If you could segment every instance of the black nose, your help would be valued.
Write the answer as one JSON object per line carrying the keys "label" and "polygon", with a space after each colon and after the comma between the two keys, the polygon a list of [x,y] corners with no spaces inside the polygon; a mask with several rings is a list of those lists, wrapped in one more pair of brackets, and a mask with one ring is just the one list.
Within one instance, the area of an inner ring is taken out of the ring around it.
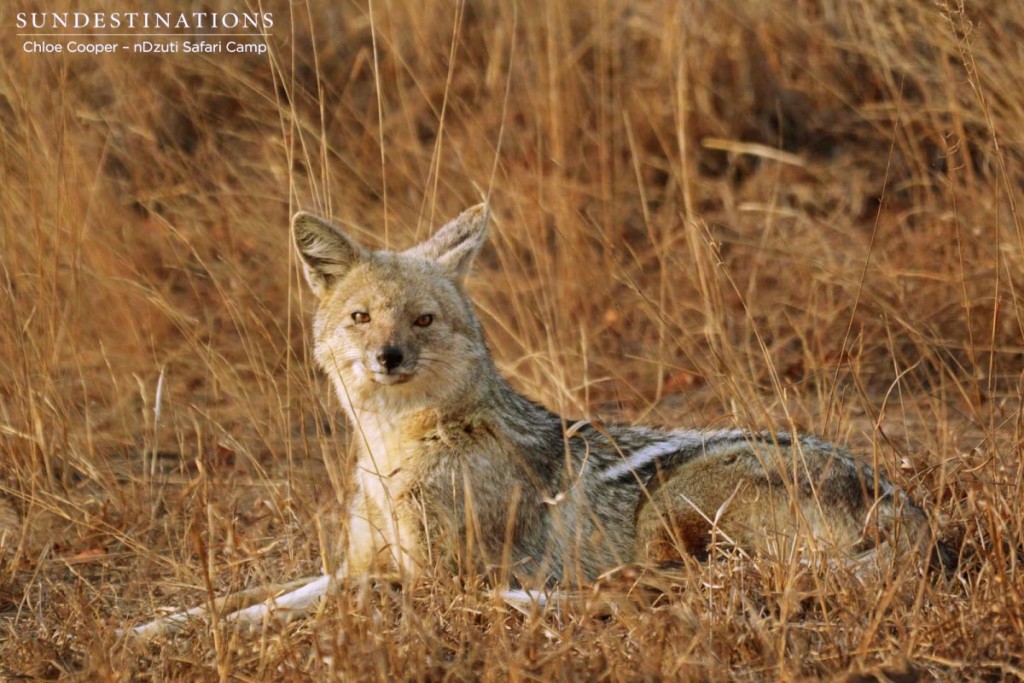
{"label": "black nose", "polygon": [[389,371],[394,369],[403,363],[403,354],[400,348],[393,346],[384,346],[378,353],[376,358],[379,364]]}

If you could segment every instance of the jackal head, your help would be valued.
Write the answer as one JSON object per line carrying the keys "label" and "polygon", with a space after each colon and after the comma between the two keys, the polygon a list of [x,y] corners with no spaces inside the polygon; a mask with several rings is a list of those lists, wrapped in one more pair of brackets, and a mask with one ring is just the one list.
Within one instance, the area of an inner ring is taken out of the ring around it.
{"label": "jackal head", "polygon": [[387,410],[423,408],[447,400],[471,384],[478,364],[488,359],[481,328],[462,285],[475,256],[485,240],[488,214],[485,204],[467,210],[426,241],[402,252],[366,249],[345,235],[340,228],[317,216],[302,211],[292,218],[293,235],[307,281],[318,302],[313,328],[315,360],[334,383],[342,405],[351,410]]}

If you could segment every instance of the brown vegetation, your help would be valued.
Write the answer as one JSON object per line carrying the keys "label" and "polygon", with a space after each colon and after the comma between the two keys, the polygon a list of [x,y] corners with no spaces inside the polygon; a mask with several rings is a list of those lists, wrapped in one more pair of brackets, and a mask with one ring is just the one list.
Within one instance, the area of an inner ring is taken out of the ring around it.
{"label": "brown vegetation", "polygon": [[[0,8],[0,452],[0,677],[304,679],[315,678],[715,679],[850,676],[849,680],[1024,677],[1024,402],[1024,99],[1024,16],[1015,4],[887,1],[645,2],[294,3],[271,0],[263,8],[276,14],[270,55],[25,55],[12,27],[18,2]],[[960,570],[943,580],[903,571],[866,585],[843,569],[728,553],[671,575],[626,568],[565,604],[520,613],[464,577],[439,576],[410,590],[354,585],[343,590],[315,618],[249,635],[216,624],[137,650],[116,633],[165,605],[193,606],[233,590],[315,573],[337,561],[333,539],[348,452],[338,409],[308,358],[309,295],[302,290],[286,226],[298,208],[329,212],[368,244],[407,246],[485,195],[494,207],[493,237],[470,284],[496,358],[518,389],[568,415],[694,425],[795,427],[850,444],[933,511],[938,528],[963,552]]]}

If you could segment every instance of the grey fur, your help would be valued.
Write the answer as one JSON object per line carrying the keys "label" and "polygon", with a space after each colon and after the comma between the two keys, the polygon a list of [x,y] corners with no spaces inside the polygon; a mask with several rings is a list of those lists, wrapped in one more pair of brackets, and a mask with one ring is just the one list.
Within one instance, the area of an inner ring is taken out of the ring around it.
{"label": "grey fur", "polygon": [[[330,223],[305,213],[293,219],[296,246],[318,304],[313,326],[315,360],[333,383],[359,446],[345,563],[338,576],[397,569],[408,576],[436,569],[492,573],[502,581],[528,586],[591,580],[608,570],[628,562],[671,562],[689,554],[702,556],[716,537],[750,551],[772,551],[803,540],[841,555],[926,547],[930,531],[925,516],[899,489],[843,449],[812,436],[737,430],[700,431],[568,421],[517,393],[495,368],[463,281],[486,236],[488,213],[483,205],[467,210],[425,243],[403,252],[373,251],[360,247]],[[304,609],[330,581],[322,580],[278,597],[272,605],[253,607],[232,616],[241,621],[259,620],[270,609]],[[178,615],[139,627],[135,633],[146,636],[176,628],[186,617]]]}
{"label": "grey fur", "polygon": [[[429,240],[405,252],[364,252],[327,292],[321,298],[314,325],[316,359],[333,382],[361,441],[360,482],[363,488],[354,505],[349,571],[366,572],[382,553],[413,574],[442,559],[441,566],[503,573],[533,584],[570,579],[586,581],[621,563],[649,559],[650,543],[667,543],[682,551],[703,552],[679,537],[678,520],[717,519],[721,529],[757,547],[757,531],[717,509],[742,487],[751,495],[738,498],[757,523],[829,539],[845,550],[864,550],[892,531],[900,519],[913,521],[913,535],[924,532],[924,516],[893,486],[843,450],[814,437],[741,431],[683,431],[640,426],[581,424],[569,435],[563,418],[519,395],[500,375],[486,349],[480,325],[462,285],[466,273],[486,234],[487,212],[483,205],[466,211]],[[402,349],[408,381],[392,386],[388,377],[373,372],[373,354],[385,346]],[[359,306],[371,311],[367,325],[349,325],[344,318]],[[427,309],[436,319],[427,334],[409,323]],[[746,499],[761,501],[751,508]]]}

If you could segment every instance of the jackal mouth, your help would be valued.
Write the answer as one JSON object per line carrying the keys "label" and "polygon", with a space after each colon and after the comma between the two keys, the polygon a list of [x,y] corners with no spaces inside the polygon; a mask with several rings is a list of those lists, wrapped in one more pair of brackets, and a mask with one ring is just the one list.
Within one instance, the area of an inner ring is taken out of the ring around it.
{"label": "jackal mouth", "polygon": [[375,383],[387,386],[402,384],[413,378],[414,373],[410,372],[400,373],[387,373],[374,371],[371,375],[372,379]]}

